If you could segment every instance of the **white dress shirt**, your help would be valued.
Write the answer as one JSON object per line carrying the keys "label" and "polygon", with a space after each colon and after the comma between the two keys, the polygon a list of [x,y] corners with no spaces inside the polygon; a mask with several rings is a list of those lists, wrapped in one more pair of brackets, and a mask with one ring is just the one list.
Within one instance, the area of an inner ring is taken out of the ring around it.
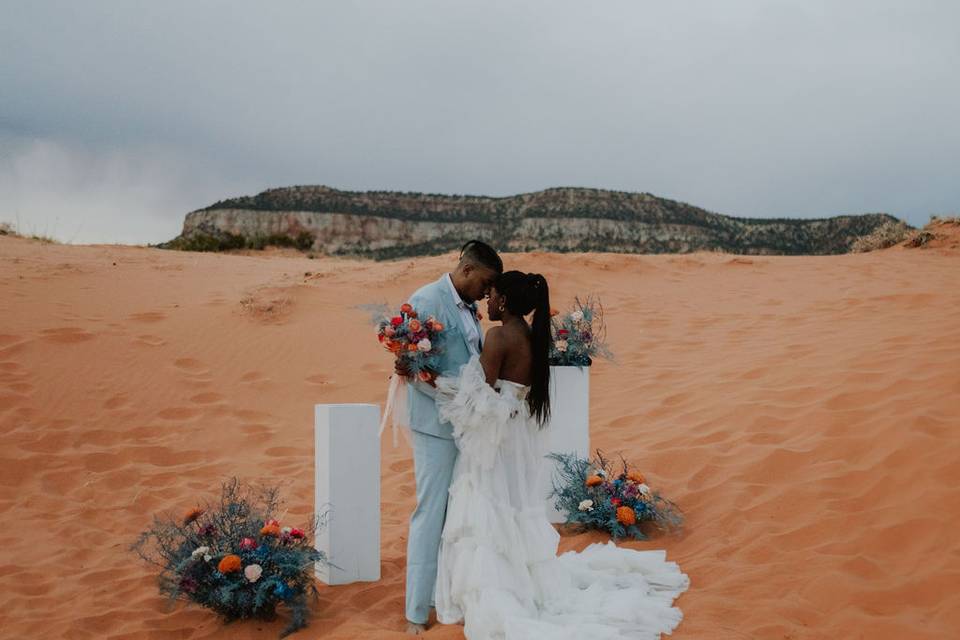
{"label": "white dress shirt", "polygon": [[480,354],[481,338],[481,333],[479,325],[473,311],[461,298],[454,285],[450,273],[445,273],[446,277],[453,300],[459,310],[459,314],[462,328],[471,354],[476,355]]}

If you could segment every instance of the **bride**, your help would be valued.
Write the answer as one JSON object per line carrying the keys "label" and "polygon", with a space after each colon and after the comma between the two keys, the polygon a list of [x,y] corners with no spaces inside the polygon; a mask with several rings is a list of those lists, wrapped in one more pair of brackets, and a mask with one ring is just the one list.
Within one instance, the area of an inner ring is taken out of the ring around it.
{"label": "bride", "polygon": [[[664,550],[637,551],[608,544],[594,543],[582,551],[556,555],[560,535],[549,522],[538,488],[540,473],[544,473],[543,428],[550,416],[549,382],[550,302],[547,282],[541,275],[510,271],[498,276],[488,298],[488,318],[502,323],[488,332],[481,355],[475,355],[453,376],[441,376],[435,380],[439,418],[452,423],[459,454],[454,468],[440,548],[436,594],[437,619],[443,624],[463,623],[469,640],[555,638],[602,640],[608,638],[660,639],[660,633],[670,633],[682,620],[682,612],[671,604],[690,584],[675,562],[667,562]],[[524,319],[533,312],[531,325]]]}

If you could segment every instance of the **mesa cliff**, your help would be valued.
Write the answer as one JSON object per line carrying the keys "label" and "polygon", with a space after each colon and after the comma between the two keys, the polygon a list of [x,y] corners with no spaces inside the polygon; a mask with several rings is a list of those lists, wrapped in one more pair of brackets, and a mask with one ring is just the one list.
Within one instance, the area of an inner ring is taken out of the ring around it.
{"label": "mesa cliff", "polygon": [[466,239],[479,238],[504,251],[652,253],[685,253],[695,251],[721,251],[740,254],[809,255],[848,253],[855,241],[886,223],[908,226],[891,215],[878,213],[811,219],[767,218],[736,218],[649,194],[584,188],[562,187],[505,197],[379,191],[351,192],[324,186],[297,186],[266,190],[260,194],[224,200],[187,214],[180,236],[156,246],[175,249],[218,250],[284,245],[325,254],[370,257],[378,259],[439,254],[459,247]]}

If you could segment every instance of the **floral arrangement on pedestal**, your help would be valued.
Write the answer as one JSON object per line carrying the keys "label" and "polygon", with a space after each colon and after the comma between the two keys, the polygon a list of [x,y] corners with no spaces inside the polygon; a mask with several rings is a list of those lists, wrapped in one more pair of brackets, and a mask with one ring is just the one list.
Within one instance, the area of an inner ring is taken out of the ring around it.
{"label": "floral arrangement on pedestal", "polygon": [[284,525],[275,517],[281,504],[278,489],[270,487],[257,489],[243,485],[235,478],[223,483],[219,501],[190,507],[180,516],[167,515],[155,516],[153,525],[143,532],[132,548],[142,558],[159,569],[159,589],[172,600],[185,600],[213,610],[227,622],[245,618],[275,619],[278,604],[289,608],[291,619],[280,638],[308,625],[308,594],[317,597],[318,591],[314,581],[315,562],[329,564],[324,554],[313,547],[311,540],[323,523],[322,517],[303,529]]}
{"label": "floral arrangement on pedestal", "polygon": [[616,473],[610,461],[598,450],[594,460],[588,460],[572,454],[549,453],[547,457],[556,462],[553,493],[556,508],[567,512],[567,523],[580,525],[583,529],[596,529],[608,532],[615,539],[629,537],[642,540],[648,538],[640,529],[640,522],[649,521],[662,530],[675,530],[682,527],[683,517],[678,507],[649,486],[644,473],[631,469],[627,461],[621,458],[622,466],[620,473]]}
{"label": "floral arrangement on pedestal", "polygon": [[551,330],[552,338],[549,355],[549,364],[556,366],[591,366],[593,357],[612,359],[612,354],[605,343],[606,331],[603,316],[603,308],[598,298],[592,295],[581,302],[580,297],[575,297],[573,308],[569,312],[561,314],[555,310],[551,310]]}

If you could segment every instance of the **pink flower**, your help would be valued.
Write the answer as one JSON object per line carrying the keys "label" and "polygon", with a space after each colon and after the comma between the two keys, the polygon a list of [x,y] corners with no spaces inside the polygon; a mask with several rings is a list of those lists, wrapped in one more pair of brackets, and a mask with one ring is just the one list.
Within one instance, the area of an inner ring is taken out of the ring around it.
{"label": "pink flower", "polygon": [[253,538],[246,537],[242,539],[240,544],[240,548],[244,550],[251,550],[256,548],[257,544]]}

